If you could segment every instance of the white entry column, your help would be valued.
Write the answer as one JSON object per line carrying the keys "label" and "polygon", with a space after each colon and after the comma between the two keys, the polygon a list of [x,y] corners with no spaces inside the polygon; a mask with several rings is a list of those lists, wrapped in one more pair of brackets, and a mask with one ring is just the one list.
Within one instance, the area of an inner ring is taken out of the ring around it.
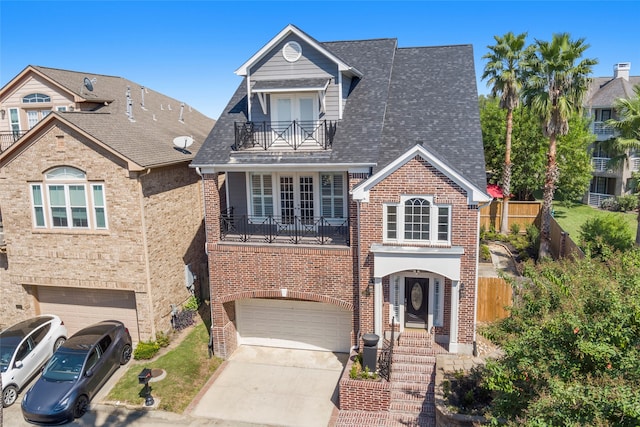
{"label": "white entry column", "polygon": [[458,326],[459,310],[460,288],[460,280],[452,280],[451,299],[450,321],[449,342],[449,353],[458,353]]}
{"label": "white entry column", "polygon": [[379,348],[382,344],[383,340],[382,332],[383,334],[383,318],[382,320],[383,312],[383,299],[382,279],[376,276],[374,279],[374,333],[380,337],[378,344]]}

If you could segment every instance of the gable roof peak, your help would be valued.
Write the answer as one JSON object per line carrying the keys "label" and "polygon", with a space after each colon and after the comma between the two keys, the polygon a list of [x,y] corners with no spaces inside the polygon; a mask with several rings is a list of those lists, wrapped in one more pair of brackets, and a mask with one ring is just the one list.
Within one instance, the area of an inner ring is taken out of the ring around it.
{"label": "gable roof peak", "polygon": [[292,24],[289,24],[282,30],[247,61],[238,68],[234,73],[240,76],[248,76],[250,67],[260,60],[282,40],[291,34],[293,34],[308,43],[332,61],[338,65],[338,69],[343,72],[349,72],[358,77],[362,77],[362,73],[355,68],[346,63],[330,51],[321,43],[309,35]]}

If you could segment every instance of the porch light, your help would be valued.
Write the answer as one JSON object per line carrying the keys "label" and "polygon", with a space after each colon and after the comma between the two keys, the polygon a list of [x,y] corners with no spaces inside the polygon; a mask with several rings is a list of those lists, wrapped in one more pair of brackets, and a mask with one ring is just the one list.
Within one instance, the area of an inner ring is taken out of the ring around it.
{"label": "porch light", "polygon": [[0,115],[2,120],[4,120],[6,115],[6,111],[7,110],[4,109],[0,110]]}

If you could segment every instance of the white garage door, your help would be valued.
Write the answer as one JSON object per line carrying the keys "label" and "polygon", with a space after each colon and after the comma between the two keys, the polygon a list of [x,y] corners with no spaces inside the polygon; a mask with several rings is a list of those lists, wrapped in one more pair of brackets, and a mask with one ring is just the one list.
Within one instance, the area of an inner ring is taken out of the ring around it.
{"label": "white garage door", "polygon": [[351,312],[331,304],[299,301],[259,299],[248,299],[236,301],[236,314],[239,344],[340,352],[349,352],[350,347],[351,319]]}
{"label": "white garage door", "polygon": [[91,324],[110,319],[122,321],[129,330],[133,341],[138,341],[138,325],[134,292],[128,291],[85,289],[62,287],[49,287],[39,286],[37,291],[41,314],[56,314],[63,320],[70,335]]}

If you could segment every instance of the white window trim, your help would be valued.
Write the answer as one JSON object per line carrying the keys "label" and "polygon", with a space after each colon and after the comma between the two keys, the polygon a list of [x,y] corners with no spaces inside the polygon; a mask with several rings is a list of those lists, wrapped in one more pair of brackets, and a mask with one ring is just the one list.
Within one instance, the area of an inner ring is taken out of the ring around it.
{"label": "white window trim", "polygon": [[[323,209],[322,180],[322,176],[327,175],[331,176],[340,175],[342,178],[342,208],[343,216],[342,218],[332,217],[324,217],[324,220],[329,223],[342,224],[347,217],[347,197],[348,193],[347,186],[347,176],[342,172],[331,172],[320,172],[318,175],[318,194],[319,192],[318,208],[321,216],[322,215]],[[331,199],[335,202],[335,197],[332,193]]]}
{"label": "white window trim", "polygon": [[[387,203],[383,204],[383,242],[390,243],[404,243],[419,244],[442,245],[450,245],[452,232],[452,204],[438,204],[434,203],[434,196],[416,195],[401,195],[399,203]],[[406,201],[416,198],[423,199],[428,201],[430,205],[429,226],[429,240],[404,239],[404,219],[405,215],[404,210]],[[438,226],[439,208],[448,208],[449,212],[448,219],[448,236],[447,240],[438,240]],[[387,210],[388,206],[396,206],[396,239],[388,238],[387,217]]]}
{"label": "white window trim", "polygon": [[[9,127],[11,132],[17,131],[21,131],[23,129],[21,123],[20,113],[20,109],[18,108],[9,108],[8,111]],[[13,127],[14,122],[11,121],[11,115],[12,111],[15,111],[16,113],[18,129],[14,130]]]}
{"label": "white window trim", "polygon": [[[44,229],[48,228],[48,219],[47,210],[48,210],[44,193],[45,193],[43,183],[39,182],[30,184],[29,189],[30,187],[31,210],[33,227],[39,229]],[[42,200],[41,204],[36,206],[33,196],[34,186],[40,187],[40,196]],[[44,225],[38,225],[37,222],[35,210],[36,207],[41,207],[43,211],[42,213]]]}
{"label": "white window trim", "polygon": [[[70,167],[59,167],[51,170],[46,173],[42,182],[34,182],[30,184],[30,196],[32,221],[34,228],[41,230],[45,229],[58,230],[91,231],[104,231],[109,229],[106,190],[104,182],[91,182],[86,179],[86,175],[81,170]],[[83,227],[73,226],[73,218],[69,190],[69,186],[79,186],[83,187],[85,198],[85,206],[87,218],[87,226]],[[50,186],[62,186],[64,191],[67,222],[67,226],[54,226],[50,198]],[[44,213],[44,226],[37,225],[33,195],[33,186],[39,186],[42,198],[42,206]],[[101,186],[104,200],[102,206],[96,206],[94,198],[93,189],[97,186]],[[97,227],[96,207],[104,209],[105,227]],[[64,170],[64,173],[57,177],[46,177],[50,172]]]}

